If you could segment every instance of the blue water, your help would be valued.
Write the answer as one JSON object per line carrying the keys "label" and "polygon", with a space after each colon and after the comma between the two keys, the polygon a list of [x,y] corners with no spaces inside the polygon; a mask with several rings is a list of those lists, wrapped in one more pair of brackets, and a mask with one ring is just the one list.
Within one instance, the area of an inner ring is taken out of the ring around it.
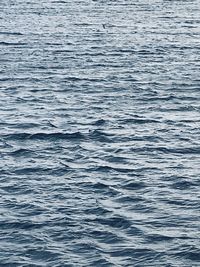
{"label": "blue water", "polygon": [[128,0],[105,1],[101,0],[62,0],[0,0],[0,7],[0,266],[41,267],[89,267],[108,266],[141,267],[145,266],[178,267],[189,267],[200,266],[200,111],[200,1]]}

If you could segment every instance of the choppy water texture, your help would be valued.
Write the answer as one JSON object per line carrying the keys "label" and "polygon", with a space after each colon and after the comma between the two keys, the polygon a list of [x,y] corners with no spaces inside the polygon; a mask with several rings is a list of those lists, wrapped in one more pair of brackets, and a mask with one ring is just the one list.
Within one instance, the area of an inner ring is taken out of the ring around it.
{"label": "choppy water texture", "polygon": [[0,193],[0,266],[75,267],[118,266],[141,267],[145,266],[190,267],[199,266],[200,257],[199,248],[199,230],[200,137],[200,1],[170,1],[152,0],[134,1],[66,0],[62,1],[44,0],[1,0],[0,5]]}

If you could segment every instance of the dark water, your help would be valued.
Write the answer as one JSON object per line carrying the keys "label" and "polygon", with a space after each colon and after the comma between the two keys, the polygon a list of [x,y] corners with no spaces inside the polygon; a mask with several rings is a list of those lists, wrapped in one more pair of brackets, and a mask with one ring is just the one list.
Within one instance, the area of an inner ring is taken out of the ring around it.
{"label": "dark water", "polygon": [[134,266],[138,267],[149,266],[183,267],[200,266],[200,229],[199,225],[200,213],[199,189],[200,177],[200,1],[170,1],[152,0],[134,1],[66,0],[62,1],[44,0],[1,0],[0,5],[0,197],[0,266],[43,266],[48,267],[81,266]]}

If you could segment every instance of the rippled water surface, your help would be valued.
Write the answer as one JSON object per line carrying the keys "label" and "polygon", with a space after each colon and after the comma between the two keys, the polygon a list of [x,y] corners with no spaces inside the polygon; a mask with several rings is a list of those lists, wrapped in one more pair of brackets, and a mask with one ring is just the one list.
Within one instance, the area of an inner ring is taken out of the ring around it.
{"label": "rippled water surface", "polygon": [[134,267],[153,266],[176,267],[189,267],[200,266],[200,230],[199,226],[200,214],[199,190],[200,176],[200,1],[124,0],[108,1],[100,0],[0,0],[0,197],[0,266],[71,267],[121,266]]}

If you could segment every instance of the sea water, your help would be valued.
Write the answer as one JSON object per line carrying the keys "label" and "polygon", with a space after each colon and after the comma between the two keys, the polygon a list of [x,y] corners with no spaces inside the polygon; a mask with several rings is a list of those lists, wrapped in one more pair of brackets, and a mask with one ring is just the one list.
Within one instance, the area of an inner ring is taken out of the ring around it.
{"label": "sea water", "polygon": [[17,267],[92,267],[105,266],[142,267],[146,266],[177,267],[190,267],[199,266],[200,256],[199,222],[200,218],[199,186],[200,182],[200,1],[130,0],[105,1],[101,0],[39,0],[0,0],[0,7],[0,266]]}

